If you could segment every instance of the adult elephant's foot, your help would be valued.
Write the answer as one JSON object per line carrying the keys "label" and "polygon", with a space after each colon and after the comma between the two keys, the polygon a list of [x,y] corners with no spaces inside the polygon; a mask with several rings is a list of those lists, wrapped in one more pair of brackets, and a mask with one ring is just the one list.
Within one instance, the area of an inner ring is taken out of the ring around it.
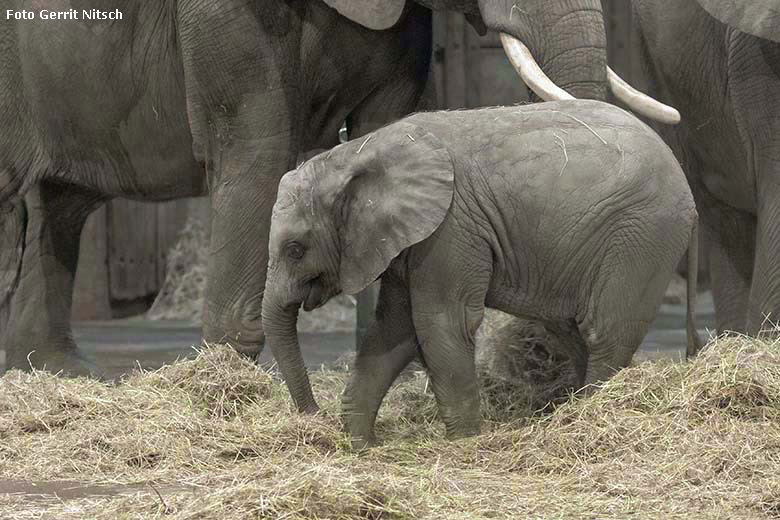
{"label": "adult elephant's foot", "polygon": [[351,441],[351,447],[352,451],[357,452],[364,451],[368,449],[377,445],[377,443],[375,439],[356,438],[354,436]]}
{"label": "adult elephant's foot", "polygon": [[264,341],[257,343],[246,343],[234,340],[209,341],[204,338],[204,342],[208,344],[224,344],[229,346],[240,354],[249,358],[250,360],[257,361],[264,348]]}
{"label": "adult elephant's foot", "polygon": [[70,343],[60,348],[35,348],[31,349],[7,348],[6,353],[6,370],[17,369],[25,371],[40,370],[66,377],[89,377],[99,379],[103,379],[103,374],[92,358]]}
{"label": "adult elephant's foot", "polygon": [[229,342],[230,346],[239,353],[243,355],[248,357],[253,360],[257,360],[264,349],[264,338],[261,342],[257,343],[250,343],[248,344],[240,342]]}
{"label": "adult elephant's foot", "polygon": [[203,343],[212,345],[217,344],[230,346],[237,352],[255,361],[264,350],[265,340],[265,336],[262,330],[258,331],[226,331],[224,328],[204,325],[202,333]]}

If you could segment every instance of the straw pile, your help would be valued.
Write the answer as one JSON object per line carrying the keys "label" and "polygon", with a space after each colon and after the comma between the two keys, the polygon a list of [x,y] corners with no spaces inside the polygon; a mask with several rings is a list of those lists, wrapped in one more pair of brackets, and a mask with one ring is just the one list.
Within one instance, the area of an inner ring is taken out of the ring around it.
{"label": "straw pile", "polygon": [[148,318],[154,320],[183,320],[200,323],[202,316],[207,268],[209,236],[205,225],[199,219],[189,219],[185,226],[179,234],[177,243],[168,252],[166,267],[166,279],[152,306],[147,313]]}
{"label": "straw pile", "polygon": [[232,520],[255,518],[381,519],[388,518],[763,518],[780,516],[780,342],[726,336],[713,341],[694,363],[649,362],[624,370],[589,397],[574,397],[544,415],[516,407],[509,413],[483,401],[486,420],[481,437],[446,443],[423,374],[409,376],[387,394],[376,429],[383,445],[362,454],[351,453],[338,419],[338,399],[347,375],[343,372],[316,372],[312,382],[324,413],[313,419],[292,413],[286,390],[273,376],[222,347],[207,348],[194,360],[182,361],[156,371],[133,375],[115,387],[84,379],[63,380],[42,372],[28,374],[12,371],[0,380],[0,479],[50,480],[63,479],[85,482],[143,483],[112,496],[36,501],[0,493],[0,517],[5,519],[228,518]]}
{"label": "straw pile", "polygon": [[548,333],[542,324],[520,318],[492,309],[486,309],[484,318],[475,338],[475,347],[476,366],[481,380],[484,397],[489,400],[494,408],[504,410],[537,410],[567,399],[577,380],[572,360],[556,339]]}

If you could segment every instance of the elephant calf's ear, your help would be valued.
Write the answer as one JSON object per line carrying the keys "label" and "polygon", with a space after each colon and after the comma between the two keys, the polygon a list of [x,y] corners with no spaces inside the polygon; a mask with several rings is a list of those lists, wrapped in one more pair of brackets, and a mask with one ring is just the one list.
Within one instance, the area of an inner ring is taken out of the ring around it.
{"label": "elephant calf's ear", "polygon": [[698,0],[700,5],[711,15],[723,23],[749,34],[775,41],[780,43],[780,0]]}
{"label": "elephant calf's ear", "polygon": [[354,141],[348,152],[343,174],[350,180],[342,184],[343,190],[340,233],[341,249],[341,261],[340,274],[342,289],[346,294],[354,294],[365,288],[384,272],[392,260],[406,248],[428,238],[443,221],[451,205],[454,188],[454,168],[449,152],[436,137],[415,125],[407,123],[396,123],[380,130],[366,139],[359,139],[360,149]]}

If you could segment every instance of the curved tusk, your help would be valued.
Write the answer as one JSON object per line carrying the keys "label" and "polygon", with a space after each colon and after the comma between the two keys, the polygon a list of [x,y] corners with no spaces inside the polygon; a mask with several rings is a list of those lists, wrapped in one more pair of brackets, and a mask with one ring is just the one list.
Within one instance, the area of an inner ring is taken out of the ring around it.
{"label": "curved tusk", "polygon": [[[575,99],[570,94],[556,85],[541,69],[533,57],[529,49],[519,40],[512,36],[505,33],[499,33],[502,45],[511,63],[527,86],[541,98],[546,101],[564,100]],[[681,115],[677,110],[656,100],[634,88],[608,67],[607,72],[609,85],[616,98],[623,102],[634,111],[641,115],[665,124],[676,125],[681,121]]]}
{"label": "curved tusk", "polygon": [[607,69],[609,85],[616,98],[623,102],[630,108],[637,113],[665,124],[674,125],[678,124],[681,120],[681,115],[677,110],[656,100],[649,96],[637,90],[626,82],[610,68]]}
{"label": "curved tusk", "polygon": [[544,101],[569,100],[575,98],[567,92],[556,85],[542,70],[533,57],[529,49],[521,41],[514,37],[505,33],[500,33],[501,42],[507,56],[525,84]]}

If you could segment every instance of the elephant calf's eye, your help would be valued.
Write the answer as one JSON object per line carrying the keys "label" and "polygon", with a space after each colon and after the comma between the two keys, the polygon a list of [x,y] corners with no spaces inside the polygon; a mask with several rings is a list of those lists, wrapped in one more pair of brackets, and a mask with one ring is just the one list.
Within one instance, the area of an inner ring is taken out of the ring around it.
{"label": "elephant calf's eye", "polygon": [[287,250],[288,257],[294,260],[298,260],[302,259],[305,253],[304,247],[300,244],[295,242],[288,245]]}

